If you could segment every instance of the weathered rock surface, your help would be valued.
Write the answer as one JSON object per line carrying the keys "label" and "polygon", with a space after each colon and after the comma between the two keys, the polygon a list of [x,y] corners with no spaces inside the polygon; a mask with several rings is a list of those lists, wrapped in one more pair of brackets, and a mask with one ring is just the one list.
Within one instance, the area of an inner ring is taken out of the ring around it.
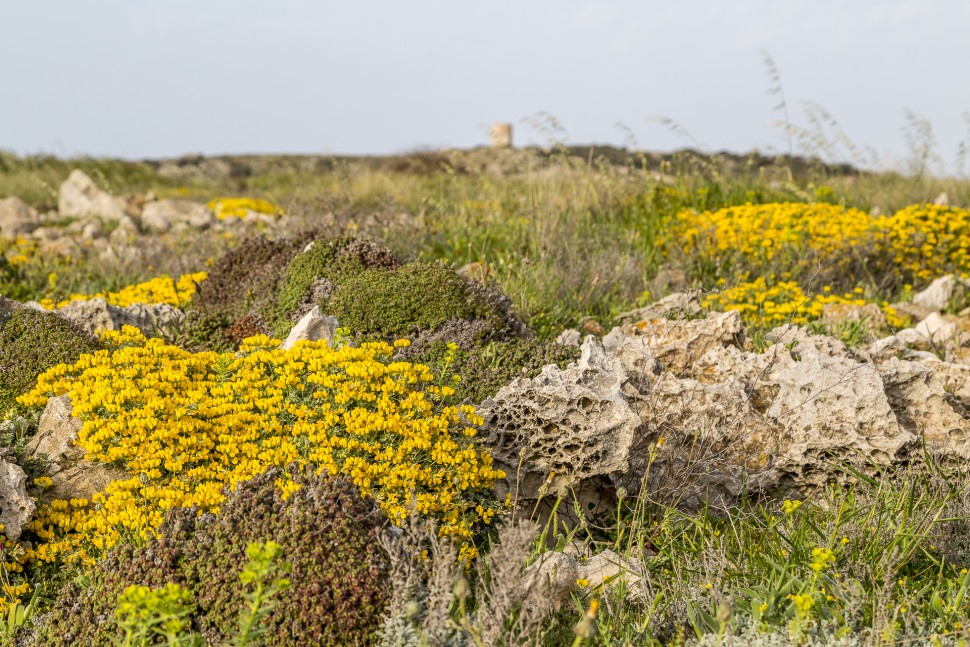
{"label": "weathered rock surface", "polygon": [[184,312],[168,304],[135,304],[124,307],[110,305],[102,298],[75,301],[53,312],[58,315],[70,320],[83,330],[92,333],[104,330],[119,330],[125,325],[135,326],[147,335],[155,335],[160,328],[181,322],[185,316]]}
{"label": "weathered rock surface", "polygon": [[939,311],[945,310],[952,304],[958,300],[965,298],[968,286],[966,281],[953,275],[946,275],[935,280],[926,288],[912,297],[912,304]]}
{"label": "weathered rock surface", "polygon": [[620,360],[606,353],[601,344],[588,336],[578,363],[563,369],[547,365],[536,378],[519,378],[481,406],[480,412],[486,419],[490,435],[488,443],[495,460],[507,467],[508,475],[521,474],[524,480],[512,490],[533,499],[544,485],[554,495],[564,492],[571,483],[628,471],[630,450],[640,420],[621,390],[626,378],[626,373]]}
{"label": "weathered rock surface", "polygon": [[850,350],[833,337],[814,335],[796,325],[777,328],[766,336],[771,345],[761,354],[744,349],[740,320],[732,313],[711,313],[706,319],[689,321],[652,320],[615,329],[600,343],[590,336],[583,342],[581,361],[562,370],[548,365],[537,378],[516,380],[480,406],[489,433],[487,443],[509,477],[506,486],[527,500],[580,491],[582,501],[606,500],[621,487],[633,492],[645,485],[655,497],[691,505],[702,500],[728,502],[745,493],[776,490],[804,493],[832,481],[850,479],[846,467],[866,473],[920,459],[924,447],[941,460],[965,464],[970,455],[970,366],[944,362],[930,352],[901,359],[892,353]]}
{"label": "weathered rock surface", "polygon": [[26,485],[27,475],[20,466],[4,458],[0,458],[0,524],[3,524],[3,531],[8,538],[15,540],[19,538],[24,528],[33,517],[35,506],[33,499],[26,493]]}
{"label": "weathered rock surface", "polygon": [[318,306],[314,306],[292,329],[279,348],[290,349],[299,341],[307,341],[332,340],[339,325],[336,317],[322,314]]}
{"label": "weathered rock surface", "polygon": [[103,490],[112,481],[127,477],[124,470],[84,460],[85,450],[75,444],[83,423],[72,415],[73,408],[69,396],[65,395],[50,399],[40,419],[38,430],[26,446],[27,456],[47,461],[47,474],[54,484],[43,492],[43,500],[81,498],[89,498],[95,493]]}
{"label": "weathered rock surface", "polygon": [[656,319],[681,319],[700,314],[703,310],[697,292],[675,292],[644,307],[620,314],[617,318],[621,323],[632,323]]}
{"label": "weathered rock surface", "polygon": [[41,223],[38,212],[17,197],[0,198],[0,236],[14,237],[21,234],[27,234],[38,228]]}
{"label": "weathered rock surface", "polygon": [[196,229],[205,229],[216,222],[216,218],[206,205],[186,200],[164,199],[144,204],[141,216],[141,224],[150,231],[157,233],[166,232],[181,225]]}
{"label": "weathered rock surface", "polygon": [[523,578],[524,590],[546,597],[555,608],[570,600],[570,593],[576,588],[576,582],[579,577],[579,565],[576,560],[560,552],[545,552],[523,572]]}
{"label": "weathered rock surface", "polygon": [[124,201],[113,196],[97,187],[91,179],[80,170],[74,169],[60,188],[58,199],[58,211],[61,216],[76,217],[94,216],[104,221],[117,221],[126,215]]}
{"label": "weathered rock surface", "polygon": [[642,337],[656,359],[664,365],[665,370],[679,374],[685,371],[711,349],[725,345],[741,343],[744,333],[739,313],[732,311],[720,313],[711,313],[706,319],[684,320],[651,319],[614,329],[603,338],[603,344],[608,352],[615,351],[623,342],[624,338],[632,336]]}

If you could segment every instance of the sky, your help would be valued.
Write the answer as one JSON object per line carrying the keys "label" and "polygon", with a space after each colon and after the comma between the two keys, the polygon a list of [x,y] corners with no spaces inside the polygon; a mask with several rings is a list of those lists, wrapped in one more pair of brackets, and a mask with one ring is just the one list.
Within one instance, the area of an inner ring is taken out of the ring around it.
{"label": "sky", "polygon": [[[490,122],[512,122],[516,144],[601,143],[664,151],[691,145],[706,150],[787,152],[789,142],[779,121],[812,131],[812,103],[828,112],[863,157],[891,166],[909,157],[906,110],[931,125],[945,169],[956,172],[958,144],[970,140],[970,37],[970,2],[963,0],[725,0],[633,1],[531,0],[475,2],[460,0],[264,0],[0,0],[0,148],[20,153],[155,158],[186,154],[265,153],[379,154],[445,147],[471,147],[487,143]],[[779,71],[788,115],[786,119],[765,64],[766,51]],[[656,117],[672,118],[682,127],[675,132]],[[563,130],[549,133],[550,116]],[[835,153],[851,158],[844,144]]]}

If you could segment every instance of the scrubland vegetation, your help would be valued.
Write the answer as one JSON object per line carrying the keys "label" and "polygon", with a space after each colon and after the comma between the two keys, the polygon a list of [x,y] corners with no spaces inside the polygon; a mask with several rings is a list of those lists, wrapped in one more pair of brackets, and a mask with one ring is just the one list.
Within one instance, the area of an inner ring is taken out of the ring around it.
{"label": "scrubland vegetation", "polygon": [[[1,637],[10,644],[523,645],[834,645],[965,644],[970,638],[969,466],[926,452],[908,464],[844,469],[844,479],[809,490],[744,492],[731,502],[690,503],[649,490],[617,490],[606,508],[584,509],[578,497],[545,495],[527,503],[493,488],[509,475],[494,465],[477,406],[513,380],[577,360],[579,349],[555,341],[566,328],[600,337],[635,311],[675,292],[697,294],[704,311],[737,310],[747,330],[746,350],[765,347],[765,333],[786,322],[835,336],[851,350],[917,322],[906,302],[938,276],[970,274],[970,180],[862,172],[800,160],[680,154],[661,157],[622,151],[553,149],[422,153],[385,159],[241,158],[154,163],[0,156],[0,198],[16,195],[43,214],[57,208],[57,187],[78,167],[112,195],[145,194],[206,202],[219,220],[265,215],[250,231],[185,229],[161,234],[136,257],[106,252],[80,237],[58,250],[34,235],[0,237],[0,295],[51,310],[98,296],[114,306],[162,302],[185,311],[185,319],[147,334],[130,327],[93,336],[39,310],[21,309],[0,320],[0,407],[4,445],[28,475],[38,512],[18,539],[3,538]],[[50,399],[69,394],[85,460],[127,471],[93,496],[61,499],[47,493],[56,474],[24,449]],[[608,550],[620,560],[605,577],[576,577],[566,588],[550,589],[531,574],[555,552],[583,560]],[[340,323],[334,339],[278,346],[314,306]],[[826,306],[874,306],[882,320],[825,321]],[[648,472],[663,445],[692,430],[673,430],[646,446]],[[943,311],[966,321],[970,293],[958,293]],[[75,219],[53,215],[43,226],[68,231]]]}

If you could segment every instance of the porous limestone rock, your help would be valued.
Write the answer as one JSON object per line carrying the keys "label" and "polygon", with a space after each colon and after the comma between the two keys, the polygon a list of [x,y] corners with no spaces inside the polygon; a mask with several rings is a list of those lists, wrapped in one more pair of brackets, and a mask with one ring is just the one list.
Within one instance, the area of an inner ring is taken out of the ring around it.
{"label": "porous limestone rock", "polygon": [[743,341],[744,335],[740,314],[734,311],[709,313],[705,319],[681,320],[651,319],[613,329],[603,340],[606,350],[611,352],[622,343],[623,338],[631,335],[644,337],[654,357],[670,372],[681,374],[711,349],[729,344],[736,345]]}
{"label": "porous limestone rock", "polygon": [[21,467],[4,457],[0,459],[0,524],[3,524],[3,532],[9,539],[18,540],[23,530],[33,517],[35,506],[33,499],[26,492],[27,475]]}
{"label": "porous limestone rock", "polygon": [[654,498],[692,506],[706,500],[727,504],[742,495],[770,490],[806,494],[828,482],[851,480],[851,469],[866,474],[919,459],[924,447],[942,460],[964,464],[970,456],[970,366],[944,362],[930,353],[904,360],[890,354],[848,348],[834,337],[812,334],[804,327],[782,326],[765,335],[771,346],[758,354],[737,345],[744,334],[734,317],[713,314],[705,320],[648,322],[613,330],[601,344],[590,336],[583,342],[581,361],[562,369],[547,365],[536,379],[514,381],[481,407],[489,434],[487,442],[511,481],[505,485],[525,500],[578,491],[582,501],[605,501],[621,487],[632,493],[645,486]]}
{"label": "porous limestone rock", "polygon": [[147,230],[157,233],[165,232],[181,226],[187,229],[204,229],[214,224],[216,219],[212,212],[206,205],[186,200],[164,199],[145,204],[141,216],[141,223]]}
{"label": "porous limestone rock", "polygon": [[183,311],[168,304],[134,304],[124,307],[111,305],[103,298],[74,301],[54,312],[74,323],[80,328],[90,333],[94,333],[104,330],[119,330],[125,325],[135,326],[146,335],[156,335],[159,329],[179,323],[184,319],[185,315]]}
{"label": "porous limestone rock", "polygon": [[626,373],[620,360],[607,354],[601,344],[590,335],[583,344],[579,361],[563,370],[550,364],[536,378],[519,378],[501,390],[479,408],[489,431],[488,445],[495,460],[504,465],[509,478],[521,477],[521,481],[509,487],[526,498],[536,498],[543,487],[554,496],[585,480],[627,473],[629,450],[640,420],[621,391]]}
{"label": "porous limestone rock", "polygon": [[322,314],[318,306],[314,306],[292,329],[281,345],[280,349],[291,349],[298,341],[306,341],[333,340],[339,325],[336,317]]}
{"label": "porous limestone rock", "polygon": [[103,490],[110,482],[128,476],[124,470],[84,460],[85,450],[75,444],[83,422],[74,417],[72,404],[68,395],[50,398],[40,419],[37,432],[26,445],[26,455],[31,458],[44,460],[48,466],[46,472],[54,484],[43,491],[42,500],[81,498],[89,498],[95,493]]}
{"label": "porous limestone rock", "polygon": [[0,236],[14,237],[18,235],[30,233],[38,228],[41,222],[37,211],[25,203],[18,197],[13,196],[0,200]]}
{"label": "porous limestone rock", "polygon": [[93,216],[105,221],[119,221],[126,215],[123,201],[98,188],[90,178],[80,170],[74,169],[60,188],[58,199],[58,211],[62,217],[82,217]]}

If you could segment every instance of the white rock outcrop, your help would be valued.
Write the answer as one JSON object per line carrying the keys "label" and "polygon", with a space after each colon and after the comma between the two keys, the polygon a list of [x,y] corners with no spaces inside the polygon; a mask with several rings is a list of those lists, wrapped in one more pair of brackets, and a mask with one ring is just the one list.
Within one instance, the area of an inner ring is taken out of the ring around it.
{"label": "white rock outcrop", "polygon": [[135,326],[146,335],[155,335],[160,328],[176,324],[182,321],[185,316],[184,312],[168,304],[134,304],[124,307],[111,305],[103,298],[95,298],[75,301],[53,312],[77,325],[81,329],[92,334],[104,330],[119,330],[125,325]]}
{"label": "white rock outcrop", "polygon": [[292,329],[279,348],[290,349],[299,341],[306,341],[333,340],[339,324],[336,317],[322,314],[318,306],[314,306]]}
{"label": "white rock outcrop", "polygon": [[965,464],[970,455],[970,366],[944,362],[932,354],[907,361],[886,353],[872,355],[865,349],[851,351],[836,339],[793,326],[779,327],[766,336],[771,345],[760,354],[744,349],[744,334],[736,313],[711,313],[706,319],[687,321],[648,321],[615,329],[600,342],[590,336],[583,342],[581,360],[563,369],[548,365],[536,379],[517,379],[479,407],[488,431],[487,444],[509,477],[505,486],[527,499],[581,492],[581,501],[602,500],[622,488],[632,493],[646,486],[654,497],[690,505],[704,500],[728,503],[743,494],[771,490],[805,493],[832,481],[851,480],[853,471],[869,473],[920,459],[924,448],[945,462]]}
{"label": "white rock outcrop", "polygon": [[93,216],[105,221],[119,221],[125,216],[124,201],[97,187],[91,178],[76,168],[60,187],[58,199],[58,212],[63,217],[84,217]]}

